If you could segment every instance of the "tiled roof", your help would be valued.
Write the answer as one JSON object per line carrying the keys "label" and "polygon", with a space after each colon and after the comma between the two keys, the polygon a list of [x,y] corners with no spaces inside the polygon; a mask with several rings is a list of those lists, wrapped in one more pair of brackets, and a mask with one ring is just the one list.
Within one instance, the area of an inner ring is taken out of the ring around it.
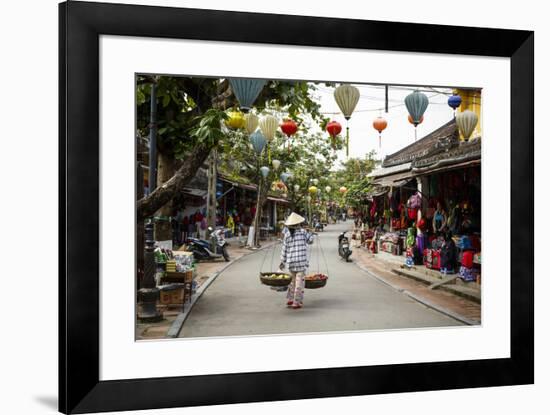
{"label": "tiled roof", "polygon": [[459,146],[458,131],[456,121],[453,119],[437,129],[419,140],[405,147],[397,152],[387,156],[382,163],[383,168],[391,167],[411,162],[414,164],[421,159],[428,157],[433,157],[439,154],[444,153],[450,149]]}

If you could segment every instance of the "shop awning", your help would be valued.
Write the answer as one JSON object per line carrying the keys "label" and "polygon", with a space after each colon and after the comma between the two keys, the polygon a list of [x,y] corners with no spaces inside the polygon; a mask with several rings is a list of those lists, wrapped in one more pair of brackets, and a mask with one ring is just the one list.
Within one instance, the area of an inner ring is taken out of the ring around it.
{"label": "shop awning", "polygon": [[269,196],[268,195],[267,200],[272,201],[279,203],[285,204],[289,204],[289,201],[286,199],[278,198]]}
{"label": "shop awning", "polygon": [[367,196],[370,197],[378,197],[388,193],[389,189],[390,188],[376,188],[376,189],[372,191],[367,193]]}
{"label": "shop awning", "polygon": [[378,178],[373,181],[373,184],[377,186],[390,187],[400,187],[404,185],[412,179],[412,171],[407,171],[405,172],[399,173]]}
{"label": "shop awning", "polygon": [[256,191],[257,190],[257,186],[252,184],[248,184],[237,182],[228,178],[219,175],[218,179],[227,183],[231,184],[232,186],[244,189]]}

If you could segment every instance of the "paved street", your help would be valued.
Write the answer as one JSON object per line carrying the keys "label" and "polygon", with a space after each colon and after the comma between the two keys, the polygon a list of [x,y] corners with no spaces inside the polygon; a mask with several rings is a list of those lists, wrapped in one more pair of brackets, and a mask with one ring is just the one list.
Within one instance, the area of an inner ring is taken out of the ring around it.
{"label": "paved street", "polygon": [[[192,337],[292,333],[358,330],[453,326],[462,323],[425,306],[370,276],[354,264],[341,261],[337,253],[337,236],[342,230],[351,228],[351,221],[346,224],[329,225],[319,236],[311,248],[310,272],[318,270],[329,275],[328,283],[323,289],[305,290],[304,309],[294,310],[286,308],[286,293],[275,291],[260,283],[258,275],[263,261],[266,257],[262,271],[276,270],[279,262],[279,244],[274,254],[272,263],[272,250],[268,249],[243,257],[219,275],[194,306],[180,333],[180,337]],[[319,241],[325,254],[327,266],[320,254]]]}

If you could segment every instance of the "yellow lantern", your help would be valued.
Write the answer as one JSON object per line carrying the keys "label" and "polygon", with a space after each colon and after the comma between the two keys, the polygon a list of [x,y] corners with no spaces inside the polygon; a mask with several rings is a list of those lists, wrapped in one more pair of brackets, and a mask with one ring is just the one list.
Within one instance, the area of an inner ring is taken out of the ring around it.
{"label": "yellow lantern", "polygon": [[264,135],[267,141],[271,141],[274,139],[279,123],[276,117],[270,115],[266,115],[259,120],[259,126],[263,135]]}
{"label": "yellow lantern", "polygon": [[228,118],[226,121],[226,125],[230,128],[235,129],[239,129],[245,127],[245,125],[246,121],[243,113],[239,111],[230,111],[226,114],[228,114]]}
{"label": "yellow lantern", "polygon": [[249,113],[245,114],[244,119],[245,117],[245,128],[248,133],[248,134],[252,134],[256,130],[258,126],[259,119],[255,114],[249,112]]}
{"label": "yellow lantern", "polygon": [[[268,142],[271,142],[274,138],[279,125],[277,118],[271,115],[266,115],[259,120],[259,126],[262,133],[265,137]],[[271,157],[270,148],[268,144],[268,159],[271,163]]]}
{"label": "yellow lantern", "polygon": [[316,186],[310,186],[308,190],[310,194],[316,194],[318,189],[317,188]]}

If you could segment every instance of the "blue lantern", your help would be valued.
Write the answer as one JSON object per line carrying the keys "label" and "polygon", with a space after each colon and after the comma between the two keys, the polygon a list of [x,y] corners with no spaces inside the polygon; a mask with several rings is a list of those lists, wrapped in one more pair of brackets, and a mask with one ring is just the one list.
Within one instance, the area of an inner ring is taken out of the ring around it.
{"label": "blue lantern", "polygon": [[280,175],[280,178],[285,184],[286,182],[290,176],[290,174],[285,172]]}
{"label": "blue lantern", "polygon": [[260,171],[263,177],[266,178],[268,175],[270,170],[269,167],[265,166],[264,166],[260,168]]}
{"label": "blue lantern", "polygon": [[460,106],[462,101],[461,96],[457,94],[452,94],[448,99],[448,105],[454,110],[455,110]]}
{"label": "blue lantern", "polygon": [[422,117],[428,106],[429,102],[428,97],[424,94],[417,90],[405,97],[405,104],[408,111],[411,116],[413,123],[416,127],[420,122]]}
{"label": "blue lantern", "polygon": [[255,152],[259,155],[261,154],[266,145],[266,140],[262,133],[259,131],[257,131],[250,135],[250,140],[254,149]]}
{"label": "blue lantern", "polygon": [[239,102],[241,109],[246,111],[250,109],[257,98],[260,92],[265,85],[267,81],[266,80],[258,79],[234,78],[230,78],[229,81],[232,89],[236,97]]}
{"label": "blue lantern", "polygon": [[416,128],[420,123],[424,113],[428,106],[429,102],[428,97],[424,94],[417,90],[405,97],[405,104],[413,123],[415,127],[415,139],[416,141],[417,132]]}

